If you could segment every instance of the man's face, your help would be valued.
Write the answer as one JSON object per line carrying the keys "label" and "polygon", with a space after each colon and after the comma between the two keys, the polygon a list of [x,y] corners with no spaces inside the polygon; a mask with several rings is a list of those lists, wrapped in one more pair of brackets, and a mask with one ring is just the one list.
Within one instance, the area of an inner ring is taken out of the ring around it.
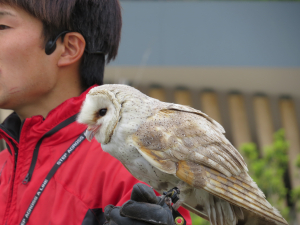
{"label": "man's face", "polygon": [[53,56],[46,56],[44,49],[44,40],[42,36],[43,26],[42,22],[21,9],[11,7],[6,5],[0,4],[0,108],[4,108],[16,110],[27,106],[36,104],[51,91],[55,83],[55,68],[55,60]]}

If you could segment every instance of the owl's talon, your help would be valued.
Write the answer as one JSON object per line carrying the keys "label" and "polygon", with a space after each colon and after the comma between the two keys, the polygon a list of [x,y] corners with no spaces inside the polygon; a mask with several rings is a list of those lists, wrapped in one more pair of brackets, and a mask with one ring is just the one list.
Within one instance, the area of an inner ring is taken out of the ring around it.
{"label": "owl's talon", "polygon": [[176,187],[173,188],[166,192],[163,192],[163,196],[162,196],[160,201],[159,201],[158,205],[163,205],[167,196],[168,197],[171,199],[170,203],[171,205],[173,201],[174,205],[179,199],[180,190]]}
{"label": "owl's talon", "polygon": [[171,211],[172,208],[172,199],[170,197],[166,197],[165,200],[166,205],[168,206]]}

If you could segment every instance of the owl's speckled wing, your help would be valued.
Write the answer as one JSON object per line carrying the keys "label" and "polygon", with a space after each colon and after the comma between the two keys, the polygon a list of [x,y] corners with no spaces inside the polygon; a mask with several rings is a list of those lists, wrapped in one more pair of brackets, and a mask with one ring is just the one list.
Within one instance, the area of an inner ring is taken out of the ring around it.
{"label": "owl's speckled wing", "polygon": [[212,194],[244,208],[278,221],[283,222],[282,218],[266,200],[263,194],[247,173],[247,167],[242,157],[239,153],[223,135],[224,129],[216,122],[200,111],[184,106],[173,104],[167,108],[160,111],[146,120],[132,137],[134,144],[147,161],[157,168],[166,173],[173,174],[190,185],[196,188],[201,188]]}
{"label": "owl's speckled wing", "polygon": [[[242,171],[247,171],[247,167],[242,157],[239,153],[223,135],[224,130],[223,127],[200,111],[187,107],[173,104],[169,108],[160,110],[158,113],[150,117],[139,127],[138,132],[134,135],[134,139],[139,146],[141,151],[148,156],[152,156],[153,160],[160,163],[156,166],[165,172],[175,174],[176,172],[176,166],[174,162],[184,161],[188,161],[207,166],[216,170],[229,177],[233,175],[239,175]],[[172,162],[173,166],[166,162],[164,160]]]}

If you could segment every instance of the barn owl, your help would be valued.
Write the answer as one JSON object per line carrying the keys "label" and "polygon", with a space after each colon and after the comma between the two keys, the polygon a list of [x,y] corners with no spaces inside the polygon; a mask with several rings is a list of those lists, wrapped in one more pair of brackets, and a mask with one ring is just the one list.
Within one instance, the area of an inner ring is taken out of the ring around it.
{"label": "barn owl", "polygon": [[163,102],[152,98],[129,86],[123,85],[104,85],[91,89],[87,95],[76,121],[88,125],[86,136],[90,141],[94,136],[100,144],[103,150],[119,160],[134,177],[148,184],[161,194],[175,187],[180,188],[180,200],[172,207],[176,209],[181,206],[206,219],[213,225],[283,225],[287,223],[276,209],[269,204],[261,190],[247,173],[247,166],[240,154],[224,136],[225,131],[221,125],[202,112],[187,106]]}

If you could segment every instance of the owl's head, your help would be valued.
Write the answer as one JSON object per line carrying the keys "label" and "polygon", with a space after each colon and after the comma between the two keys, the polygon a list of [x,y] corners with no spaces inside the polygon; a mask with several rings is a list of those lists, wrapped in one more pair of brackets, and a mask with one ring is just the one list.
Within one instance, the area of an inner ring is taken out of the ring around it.
{"label": "owl's head", "polygon": [[108,90],[102,89],[99,87],[91,89],[82,105],[81,111],[77,119],[78,122],[88,125],[86,133],[86,138],[90,141],[95,135],[96,140],[102,144],[106,144],[110,142],[111,137],[118,122],[121,106],[119,102],[116,98],[114,94]]}

